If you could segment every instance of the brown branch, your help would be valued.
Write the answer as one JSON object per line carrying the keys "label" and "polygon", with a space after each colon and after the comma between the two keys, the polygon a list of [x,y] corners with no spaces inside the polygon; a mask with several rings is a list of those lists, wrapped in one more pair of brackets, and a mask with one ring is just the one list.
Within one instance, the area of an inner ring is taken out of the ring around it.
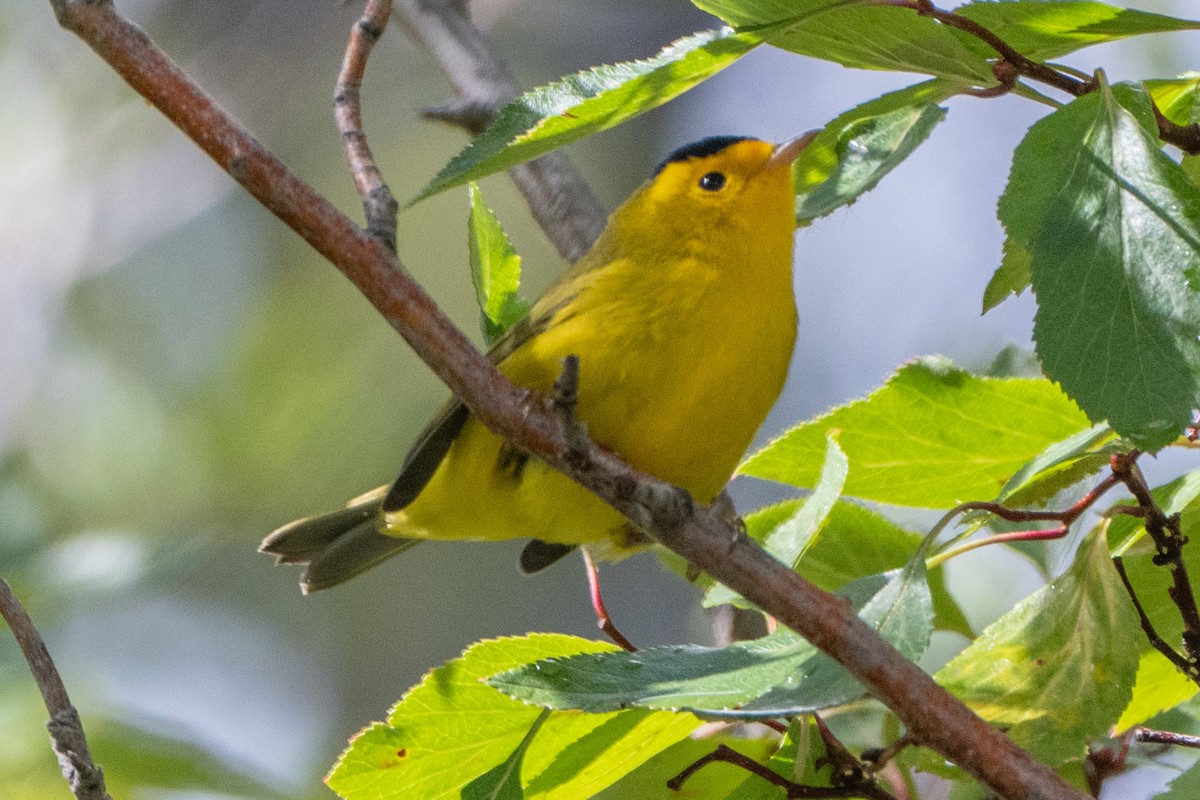
{"label": "brown branch", "polygon": [[1129,578],[1121,557],[1114,557],[1112,560],[1125,589],[1133,604],[1143,631],[1152,647],[1165,657],[1178,669],[1183,672],[1194,681],[1200,682],[1200,671],[1183,656],[1175,651],[1173,647],[1160,637],[1147,614]]}
{"label": "brown branch", "polygon": [[6,582],[0,578],[0,614],[9,626],[23,653],[36,682],[50,716],[47,726],[50,734],[52,747],[57,757],[64,777],[77,800],[113,800],[106,790],[103,771],[93,762],[77,710],[72,706],[64,684],[37,628]]}
{"label": "brown branch", "polygon": [[1190,735],[1173,732],[1142,728],[1137,728],[1134,732],[1134,739],[1141,743],[1165,744],[1200,749],[1200,736]]}
{"label": "brown branch", "polygon": [[391,253],[396,251],[398,204],[384,180],[368,144],[363,126],[361,108],[361,83],[370,53],[384,31],[391,12],[391,0],[368,0],[362,16],[353,27],[335,88],[334,99],[335,118],[347,160],[364,208],[367,233],[381,242]]}
{"label": "brown branch", "polygon": [[592,445],[587,465],[567,463],[568,441],[561,418],[508,381],[479,353],[400,267],[395,257],[284,167],[195,85],[136,27],[119,16],[107,0],[50,0],[61,24],[82,38],[126,81],[190,137],[245,188],[343,272],[436,373],[489,429],[580,482],[670,549],[735,590],[828,653],[895,712],[913,737],[971,773],[1003,797],[1015,800],[1081,800],[1084,796],[969,710],[856,616],[846,602],[805,581],[707,508],[695,507],[684,491],[639,473],[613,456]]}
{"label": "brown branch", "polygon": [[1110,459],[1110,467],[1114,476],[1121,481],[1134,497],[1141,509],[1146,530],[1154,542],[1156,553],[1153,559],[1154,565],[1166,567],[1171,576],[1172,585],[1168,590],[1169,596],[1178,609],[1183,621],[1183,647],[1187,664],[1185,672],[1200,685],[1200,613],[1181,548],[1189,541],[1182,533],[1179,514],[1167,516],[1155,500],[1140,468],[1137,464],[1138,450],[1127,454],[1115,454]]}
{"label": "brown branch", "polygon": [[865,777],[842,786],[818,787],[803,784],[789,780],[766,766],[724,744],[720,744],[713,751],[698,759],[667,781],[667,787],[673,791],[680,791],[685,783],[703,767],[713,763],[727,763],[749,772],[782,789],[789,800],[800,800],[822,798],[868,798],[872,800],[895,800],[893,796]]}
{"label": "brown branch", "polygon": [[[966,93],[979,97],[992,97],[1007,94],[1015,77],[1010,81],[1005,74],[1010,71],[1061,90],[1075,97],[1079,97],[1096,90],[1098,86],[1096,79],[1082,80],[1067,73],[1026,57],[985,26],[965,16],[938,8],[929,0],[876,0],[877,4],[909,9],[973,36],[991,47],[999,56],[998,66],[1002,66],[1004,73],[997,72],[996,76],[1000,83],[998,87],[970,90]],[[1162,141],[1176,146],[1186,153],[1194,155],[1200,154],[1200,124],[1180,125],[1166,118],[1153,101],[1151,103]]]}
{"label": "brown branch", "polygon": [[[473,135],[483,130],[499,109],[518,94],[517,86],[509,71],[470,19],[465,0],[400,0],[397,4],[398,20],[412,39],[424,46],[449,79],[456,93],[454,100],[426,112],[426,116],[460,126]],[[555,152],[510,169],[509,175],[526,200],[535,219],[562,256],[572,264],[584,254],[603,229],[607,215],[591,190],[562,152]]]}

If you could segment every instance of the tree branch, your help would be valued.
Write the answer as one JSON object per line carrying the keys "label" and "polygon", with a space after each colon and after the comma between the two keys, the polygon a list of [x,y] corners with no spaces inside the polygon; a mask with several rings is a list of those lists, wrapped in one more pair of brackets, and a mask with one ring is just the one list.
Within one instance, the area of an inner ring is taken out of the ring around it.
{"label": "tree branch", "polygon": [[353,27],[335,88],[334,98],[335,118],[349,166],[364,207],[368,234],[380,240],[394,254],[396,247],[398,205],[376,163],[367,141],[363,126],[361,108],[361,84],[369,56],[375,44],[383,33],[391,12],[391,0],[368,0],[362,16]]}
{"label": "tree branch", "polygon": [[735,590],[827,652],[894,711],[914,738],[967,770],[1001,796],[1015,800],[1082,800],[1084,796],[977,716],[878,636],[843,600],[817,588],[774,559],[709,508],[695,507],[686,492],[640,473],[593,445],[584,464],[568,457],[570,444],[562,419],[524,390],[513,386],[479,353],[400,267],[395,257],[284,167],[192,82],[139,29],[116,14],[109,0],[50,0],[61,24],[81,37],[138,92],[169,118],[260,201],[342,271],[435,372],[489,429],[577,480],[675,552]]}
{"label": "tree branch", "polygon": [[113,800],[106,790],[103,771],[93,762],[77,710],[71,705],[66,689],[44,642],[28,614],[13,594],[7,582],[0,580],[0,612],[20,646],[36,682],[50,716],[47,726],[50,734],[52,747],[57,757],[64,776],[77,800]]}
{"label": "tree branch", "polygon": [[[425,112],[426,116],[456,125],[475,135],[484,129],[499,109],[518,94],[518,88],[509,71],[470,19],[465,0],[401,0],[397,4],[398,20],[412,39],[423,46],[448,77],[456,93],[455,99]],[[607,215],[589,187],[562,152],[555,152],[512,168],[508,174],[525,198],[535,219],[563,257],[572,264],[584,254],[603,229]]]}

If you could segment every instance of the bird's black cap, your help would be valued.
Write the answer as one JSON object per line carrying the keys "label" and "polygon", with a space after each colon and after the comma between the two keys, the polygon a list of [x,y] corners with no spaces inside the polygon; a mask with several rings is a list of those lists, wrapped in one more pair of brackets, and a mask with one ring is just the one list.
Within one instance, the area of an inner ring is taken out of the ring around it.
{"label": "bird's black cap", "polygon": [[751,138],[744,136],[711,136],[681,147],[672,152],[656,167],[654,174],[656,175],[664,169],[669,163],[684,161],[693,158],[704,157],[715,154],[733,144]]}

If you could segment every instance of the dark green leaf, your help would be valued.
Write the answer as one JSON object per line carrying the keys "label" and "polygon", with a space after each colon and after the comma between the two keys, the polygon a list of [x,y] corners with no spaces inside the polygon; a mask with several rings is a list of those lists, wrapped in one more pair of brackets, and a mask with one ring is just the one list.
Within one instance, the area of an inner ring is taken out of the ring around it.
{"label": "dark green leaf", "polygon": [[881,503],[935,508],[948,507],[964,501],[995,498],[1012,474],[1050,445],[1087,427],[1087,419],[1057,387],[1043,379],[1004,379],[976,377],[956,368],[943,359],[930,358],[907,365],[874,393],[790,430],[752,456],[739,469],[740,473],[806,488],[814,485],[822,462],[827,430],[841,430],[838,441],[852,465],[845,486],[845,494]]}
{"label": "dark green leaf", "polygon": [[844,205],[852,203],[862,194],[874,188],[883,177],[912,153],[945,117],[945,110],[935,104],[963,88],[962,84],[936,79],[884,95],[854,108],[831,121],[797,159],[795,169],[797,180],[797,221],[804,223],[825,215]]}
{"label": "dark green leaf", "polygon": [[1156,449],[1178,436],[1197,404],[1200,369],[1200,305],[1200,191],[1159,148],[1147,94],[1128,86],[1106,87],[1078,99],[1034,125],[1015,153],[1012,174],[998,211],[1010,238],[1007,248],[1027,251],[1038,308],[1033,335],[1045,370],[1095,421],[1107,420],[1116,431],[1145,449]]}
{"label": "dark green leaf", "polygon": [[1031,283],[1030,258],[1028,251],[1021,247],[1010,247],[1011,239],[1005,241],[1001,266],[997,268],[985,289],[982,304],[982,312],[985,313],[998,305],[1010,296],[1019,296]]}
{"label": "dark green leaf", "polygon": [[[514,669],[489,679],[490,684],[525,702],[560,709],[578,709],[595,712],[632,706],[693,710],[711,716],[742,718],[794,715],[846,702],[862,694],[861,687],[845,670],[792,631],[780,630],[768,637],[723,648],[678,645],[652,648],[634,653],[602,653],[564,658],[552,658]],[[905,569],[888,576],[873,576],[846,587],[845,593],[866,621],[910,658],[915,658],[926,648],[932,628],[931,603],[922,560],[918,558]]]}
{"label": "dark green leaf", "polygon": [[[1151,33],[1197,29],[1200,23],[1084,0],[1007,0],[1000,2],[988,1],[962,5],[954,12],[981,24],[1027,58],[1038,61],[1056,58],[1089,46],[1132,36]],[[964,33],[963,41],[982,56],[995,57],[995,51],[978,38]]]}
{"label": "dark green leaf", "polygon": [[592,68],[526,93],[501,109],[492,123],[449,163],[409,204],[413,204],[449,188],[509,168],[588,135],[605,130],[671,100],[740,58],[762,41],[758,36],[723,29],[697,33],[672,43],[652,58]]}

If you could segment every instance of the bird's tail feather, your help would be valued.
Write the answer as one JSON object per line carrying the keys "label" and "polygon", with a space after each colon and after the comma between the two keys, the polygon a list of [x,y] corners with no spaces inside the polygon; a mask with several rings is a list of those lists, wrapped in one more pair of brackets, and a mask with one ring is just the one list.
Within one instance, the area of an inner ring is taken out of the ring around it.
{"label": "bird's tail feather", "polygon": [[383,498],[388,490],[386,486],[353,500],[346,508],[324,515],[297,520],[274,531],[260,545],[260,551],[275,555],[278,564],[307,564],[301,579],[301,588],[307,593],[331,587],[347,580],[388,558],[413,546],[420,540],[389,536],[379,532]]}

